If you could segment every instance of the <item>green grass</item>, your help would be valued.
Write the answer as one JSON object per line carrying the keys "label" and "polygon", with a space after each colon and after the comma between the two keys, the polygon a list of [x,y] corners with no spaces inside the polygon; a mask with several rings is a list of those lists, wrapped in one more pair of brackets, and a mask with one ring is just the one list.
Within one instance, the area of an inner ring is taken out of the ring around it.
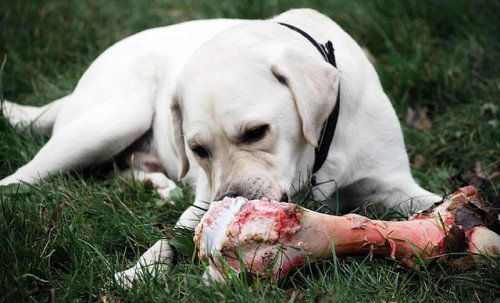
{"label": "green grass", "polygon": [[[82,72],[100,53],[119,39],[143,29],[192,19],[220,17],[265,18],[292,7],[313,7],[332,17],[373,54],[382,82],[402,121],[408,107],[428,109],[433,128],[425,131],[402,125],[415,176],[423,186],[438,193],[450,192],[469,182],[477,162],[484,168],[484,177],[474,179],[483,189],[486,197],[498,196],[500,178],[489,179],[500,166],[499,94],[500,26],[500,2],[496,1],[298,1],[207,1],[193,0],[180,3],[164,0],[144,1],[69,1],[0,1],[0,61],[6,60],[0,83],[0,96],[26,104],[40,105],[71,92]],[[277,283],[254,282],[249,286],[237,279],[226,285],[205,286],[200,279],[204,267],[185,249],[163,279],[149,279],[129,292],[117,288],[111,281],[112,274],[133,264],[140,254],[162,236],[171,234],[176,219],[194,196],[189,189],[180,190],[173,205],[162,202],[156,194],[134,182],[120,179],[96,180],[72,171],[35,187],[23,186],[17,190],[0,192],[0,302],[46,302],[47,292],[29,296],[27,292],[37,286],[43,289],[54,288],[58,302],[113,301],[155,302],[160,301],[199,302],[279,302],[299,300],[325,302],[444,302],[448,301],[489,302],[500,300],[500,273],[498,261],[492,260],[474,270],[458,271],[447,269],[438,264],[419,271],[407,270],[388,260],[370,261],[364,258],[336,258],[307,265]],[[29,130],[18,133],[0,116],[0,178],[8,175],[31,158],[48,138]],[[308,207],[319,208],[319,203],[308,202]]]}

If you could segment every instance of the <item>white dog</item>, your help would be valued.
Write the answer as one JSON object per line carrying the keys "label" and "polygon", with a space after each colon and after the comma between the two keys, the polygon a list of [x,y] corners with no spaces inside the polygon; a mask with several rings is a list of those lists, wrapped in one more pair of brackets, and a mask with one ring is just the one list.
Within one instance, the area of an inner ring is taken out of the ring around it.
{"label": "white dog", "polygon": [[[341,201],[352,207],[368,201],[379,202],[386,207],[426,207],[440,198],[418,186],[411,175],[399,122],[388,98],[382,88],[375,70],[357,43],[329,18],[310,9],[291,10],[267,21],[223,20],[194,21],[145,31],[125,39],[106,50],[84,73],[73,93],[40,108],[18,105],[5,101],[2,111],[12,124],[22,126],[32,125],[53,135],[32,161],[1,181],[0,185],[22,182],[34,184],[46,177],[73,168],[102,162],[125,152],[133,168],[127,172],[142,180],[150,180],[164,198],[175,185],[172,180],[182,180],[196,188],[195,204],[183,213],[177,225],[194,228],[207,207],[206,203],[228,195],[281,200],[294,199],[294,193],[314,175],[316,185],[315,194],[322,197],[330,196],[338,187]],[[142,256],[136,266],[116,276],[126,284],[147,271],[154,272],[149,265],[159,261],[168,262],[173,254],[167,240],[160,240]],[[315,148],[323,141],[322,128],[338,101],[340,108],[333,140],[326,152],[324,161],[314,172]],[[324,48],[315,46],[316,41],[322,44],[330,40],[335,50],[336,67],[325,60]],[[294,30],[277,22],[289,24],[301,30]],[[129,146],[143,147],[131,152]],[[307,34],[315,39],[309,42]]]}

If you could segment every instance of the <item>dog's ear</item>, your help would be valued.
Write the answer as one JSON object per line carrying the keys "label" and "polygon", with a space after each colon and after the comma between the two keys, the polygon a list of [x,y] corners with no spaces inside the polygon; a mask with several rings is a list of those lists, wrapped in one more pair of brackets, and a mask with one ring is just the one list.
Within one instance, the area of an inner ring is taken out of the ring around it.
{"label": "dog's ear", "polygon": [[322,59],[319,53],[315,56],[305,55],[296,51],[289,50],[285,50],[273,61],[275,61],[271,68],[272,73],[282,82],[288,86],[293,96],[302,124],[303,134],[308,143],[317,148],[319,135],[322,124],[326,121],[336,102],[336,98],[338,91],[338,83],[339,79],[337,69],[327,62]]}
{"label": "dog's ear", "polygon": [[184,136],[182,126],[183,119],[181,110],[177,95],[175,94],[172,99],[171,110],[174,141],[173,143],[179,159],[179,169],[178,180],[182,179],[187,173],[189,169],[189,162],[186,153],[185,149]]}

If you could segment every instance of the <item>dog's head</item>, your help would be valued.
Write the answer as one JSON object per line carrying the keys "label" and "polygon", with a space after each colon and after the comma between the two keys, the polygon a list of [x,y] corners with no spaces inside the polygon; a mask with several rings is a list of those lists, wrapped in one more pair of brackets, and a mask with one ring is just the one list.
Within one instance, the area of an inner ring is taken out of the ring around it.
{"label": "dog's head", "polygon": [[250,199],[268,198],[283,201],[293,193],[298,178],[306,179],[314,160],[314,148],[317,144],[321,127],[335,104],[338,84],[337,70],[325,61],[313,46],[306,40],[282,26],[268,22],[251,22],[251,24],[237,26],[224,32],[206,43],[193,55],[182,74],[172,104],[173,124],[176,149],[181,160],[180,178],[190,169],[185,146],[204,170],[208,180],[211,199],[220,199],[224,196],[243,196]]}

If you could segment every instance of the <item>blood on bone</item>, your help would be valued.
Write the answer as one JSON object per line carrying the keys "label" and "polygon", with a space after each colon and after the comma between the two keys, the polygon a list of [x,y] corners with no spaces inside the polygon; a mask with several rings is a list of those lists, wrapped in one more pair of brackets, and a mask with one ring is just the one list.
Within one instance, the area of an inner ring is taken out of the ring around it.
{"label": "blood on bone", "polygon": [[463,194],[467,197],[476,197],[478,196],[478,192],[476,188],[472,186],[467,186],[459,189],[459,192]]}
{"label": "blood on bone", "polygon": [[[294,233],[300,229],[301,225],[301,214],[294,205],[289,204],[272,202],[266,199],[249,201],[241,207],[240,211],[229,226],[227,232],[227,236],[237,236],[239,240],[244,242],[256,234],[263,235],[262,231],[267,230],[266,237],[258,240],[274,243],[279,240],[289,241]],[[255,240],[253,237],[251,240]],[[259,222],[256,224],[252,223]]]}

